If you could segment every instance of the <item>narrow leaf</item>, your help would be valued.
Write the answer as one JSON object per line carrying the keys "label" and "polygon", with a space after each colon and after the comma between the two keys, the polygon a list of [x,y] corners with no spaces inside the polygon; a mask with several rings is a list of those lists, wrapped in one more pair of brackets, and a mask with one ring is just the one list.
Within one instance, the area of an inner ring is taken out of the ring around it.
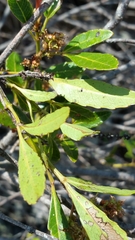
{"label": "narrow leaf", "polygon": [[93,29],[95,30],[90,30],[86,32],[80,34],[74,37],[68,44],[65,48],[64,51],[64,53],[76,51],[80,50],[85,49],[92,46],[104,41],[111,37],[113,34],[113,32],[109,30],[101,29]]}
{"label": "narrow leaf", "polygon": [[96,185],[89,181],[87,181],[80,179],[72,177],[67,177],[67,182],[74,186],[75,187],[80,190],[91,192],[98,192],[108,194],[114,194],[122,196],[128,196],[134,194],[135,194],[135,190],[123,189],[121,189],[109,186],[100,186]]}
{"label": "narrow leaf", "polygon": [[97,131],[94,131],[82,126],[75,124],[63,123],[60,128],[61,128],[61,130],[63,133],[64,134],[68,137],[75,141],[81,140],[83,137],[92,135],[97,133]]}
{"label": "narrow leaf", "polygon": [[90,239],[99,240],[103,239],[104,240],[110,240],[114,239],[121,240],[127,240],[127,236],[125,232],[114,222],[107,217],[106,214],[96,207],[93,203],[89,201],[84,197],[71,188],[71,186],[67,184],[66,187],[67,191],[68,191],[71,198],[73,202],[77,212],[79,215],[80,220],[89,238]]}
{"label": "narrow leaf", "polygon": [[57,145],[55,141],[54,142],[53,138],[51,144],[49,140],[49,148],[47,145],[48,150],[48,154],[50,159],[53,163],[56,163],[60,158],[60,153]]}
{"label": "narrow leaf", "polygon": [[29,0],[18,0],[20,1],[14,0],[8,0],[8,3],[10,8],[12,12],[19,21],[24,23],[29,20],[33,13],[33,8]]}
{"label": "narrow leaf", "polygon": [[52,113],[48,114],[44,117],[39,120],[37,120],[34,122],[30,124],[25,125],[24,124],[23,129],[30,134],[39,136],[42,135],[48,135],[46,134],[51,133],[58,129],[66,120],[69,115],[69,110],[71,110],[67,107],[62,107],[64,108],[59,109]]}
{"label": "narrow leaf", "polygon": [[44,13],[45,17],[48,19],[52,18],[59,9],[60,9],[62,2],[61,0],[54,0],[54,1],[51,5]]}
{"label": "narrow leaf", "polygon": [[60,240],[66,240],[64,239],[72,240],[72,239],[69,234],[67,230],[68,230],[68,222],[61,207],[59,200],[55,191],[54,186],[52,186],[52,196],[50,208],[48,223],[48,229],[50,230],[51,234],[52,235]]}
{"label": "narrow leaf", "polygon": [[90,106],[96,108],[103,108],[112,109],[126,107],[135,104],[135,92],[125,88],[114,86],[110,84],[101,81],[88,79],[86,80],[81,79],[69,80],[62,79],[58,78],[54,78],[54,81],[50,80],[50,84],[57,93],[57,94],[62,96],[66,98],[69,102],[73,102],[83,106]]}
{"label": "narrow leaf", "polygon": [[[22,60],[19,54],[15,52],[12,52],[8,58],[6,60],[6,70],[13,72],[19,72],[25,69],[23,67],[21,64]],[[9,81],[11,82],[17,84],[20,86],[22,86],[24,82],[22,78],[20,77],[11,77],[13,78],[8,78],[7,81],[11,80]]]}
{"label": "narrow leaf", "polygon": [[118,61],[114,56],[110,54],[95,53],[83,52],[79,53],[81,54],[72,54],[64,53],[63,56],[65,56],[69,58],[71,60],[78,66],[84,68],[90,69],[93,70],[107,70],[116,69],[118,66]]}
{"label": "narrow leaf", "polygon": [[68,139],[64,139],[64,140],[60,142],[60,144],[63,148],[65,152],[68,156],[69,158],[72,162],[76,162],[78,158],[78,151],[77,147],[74,142]]}
{"label": "narrow leaf", "polygon": [[14,84],[10,84],[11,88],[14,88],[20,91],[21,93],[22,94],[28,99],[35,102],[43,102],[48,101],[56,97],[57,96],[56,92],[48,92],[35,90],[25,89],[19,87]]}
{"label": "narrow leaf", "polygon": [[19,159],[19,182],[21,194],[23,195],[24,200],[28,202],[28,204],[35,204],[37,201],[43,194],[45,187],[45,170],[41,160],[36,152],[26,143],[21,134],[20,132],[19,135],[20,144]]}

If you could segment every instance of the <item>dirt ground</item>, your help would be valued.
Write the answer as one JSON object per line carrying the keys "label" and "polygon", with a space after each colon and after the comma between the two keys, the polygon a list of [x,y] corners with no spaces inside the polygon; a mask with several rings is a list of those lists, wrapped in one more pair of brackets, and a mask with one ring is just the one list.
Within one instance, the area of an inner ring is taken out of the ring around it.
{"label": "dirt ground", "polygon": [[[89,77],[107,82],[115,85],[125,87],[135,91],[135,1],[102,0],[98,1],[81,0],[63,1],[62,7],[48,25],[49,32],[64,32],[67,42],[79,33],[93,29],[110,28],[114,33],[112,40],[99,45],[95,50],[104,53],[110,53],[119,59],[119,66],[117,70],[107,72],[87,71]],[[79,158],[76,164],[71,163],[61,150],[61,159],[57,165],[62,174],[79,177],[89,180],[96,184],[131,189],[135,189],[135,158],[125,156],[126,151],[125,138],[118,139],[118,135],[125,135],[131,137],[128,141],[132,141],[132,152],[135,157],[135,142],[134,138],[135,130],[135,106],[131,106],[124,109],[113,110],[111,115],[107,121],[98,128],[104,135],[92,138],[88,137],[77,143],[79,150]],[[50,202],[50,195],[47,190],[42,198],[33,206],[29,206],[22,198],[19,191],[15,168],[4,158],[0,156],[0,212],[16,220],[33,227],[41,231],[46,232],[46,227]],[[9,9],[5,0],[0,0],[0,54],[5,49],[21,28],[22,24],[13,16]],[[135,195],[128,197],[115,196],[117,200],[123,201],[124,216],[121,218],[115,217],[115,221],[126,231],[130,239],[135,239]],[[1,126],[0,129],[0,147],[4,145],[4,150],[17,160],[19,148],[17,134]],[[7,222],[0,219],[0,240],[13,239],[27,239],[27,232]],[[23,58],[30,56],[34,53],[35,47],[30,36],[27,34],[16,49]],[[63,61],[59,56],[52,59],[44,59],[42,64],[44,68]],[[120,18],[118,16],[118,4],[123,2],[130,2],[127,8]],[[56,182],[58,193],[67,198],[66,191]],[[98,199],[109,199],[110,195],[98,194]],[[89,198],[94,196],[94,194],[85,193]]]}

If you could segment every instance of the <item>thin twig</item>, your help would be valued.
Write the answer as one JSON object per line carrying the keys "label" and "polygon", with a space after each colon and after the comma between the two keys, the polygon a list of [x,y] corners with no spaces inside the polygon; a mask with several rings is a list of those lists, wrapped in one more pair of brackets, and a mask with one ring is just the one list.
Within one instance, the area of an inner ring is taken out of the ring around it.
{"label": "thin twig", "polygon": [[[133,174],[126,172],[122,172],[115,170],[111,169],[103,170],[103,169],[101,170],[89,168],[69,168],[68,170],[73,174],[71,175],[78,176],[89,176],[89,177],[107,179],[110,181],[126,181],[128,183],[134,183],[135,181],[135,174],[131,173]],[[90,153],[91,155],[91,152]],[[65,173],[66,175],[66,172]]]}
{"label": "thin twig", "polygon": [[5,158],[17,168],[18,166],[18,162],[9,155],[1,148],[0,149],[0,156],[1,156]]}
{"label": "thin twig", "polygon": [[121,20],[120,25],[124,28],[129,29],[134,31],[135,29],[135,24],[133,23],[134,24],[130,23],[132,24],[122,21]]}
{"label": "thin twig", "polygon": [[[86,4],[85,4],[78,7],[75,7],[68,11],[67,11],[59,16],[58,15],[57,19],[54,20],[57,22],[62,21],[66,19],[66,18],[70,18],[68,19],[72,18],[70,17],[71,15],[79,13],[90,8],[94,8],[98,7],[98,6],[100,3],[93,2],[95,3],[91,2]],[[54,21],[53,19],[52,22]]]}
{"label": "thin twig", "polygon": [[123,18],[125,12],[130,2],[130,0],[121,0],[120,3],[119,3],[117,8],[116,11],[114,18],[111,19],[104,27],[104,29],[114,29],[117,24],[118,26],[118,24]]}
{"label": "thin twig", "polygon": [[105,74],[99,74],[98,76],[98,74],[94,77],[93,78],[93,79],[104,80],[108,80],[108,81],[112,79],[116,78],[117,75],[121,73],[123,74],[128,71],[128,72],[135,68],[135,60],[132,60],[130,61],[126,64],[121,65],[123,66],[118,67],[118,69],[110,71]]}
{"label": "thin twig", "polygon": [[4,200],[0,201],[0,207],[4,205],[5,204],[10,201],[11,203],[11,200],[15,199],[16,197],[21,196],[21,193],[19,192],[17,192],[15,193],[10,196],[5,198]]}
{"label": "thin twig", "polygon": [[119,38],[121,39],[112,38],[105,41],[108,43],[117,43],[121,42],[119,43],[123,42],[121,43],[126,43],[135,45],[135,40],[131,39],[123,39]]}
{"label": "thin twig", "polygon": [[35,229],[32,227],[22,223],[18,221],[12,219],[4,214],[0,212],[0,218],[8,222],[10,222],[10,223],[15,225],[31,233],[36,234],[36,235],[41,237],[47,240],[57,240],[57,239],[47,234]]}
{"label": "thin twig", "polygon": [[5,60],[10,54],[16,46],[20,43],[22,39],[26,34],[33,26],[35,22],[43,12],[49,8],[49,7],[53,2],[53,0],[45,0],[47,1],[42,4],[41,4],[40,8],[39,8],[35,11],[33,15],[30,19],[22,28],[12,41],[3,52],[0,56],[0,66],[2,65]]}
{"label": "thin twig", "polygon": [[17,135],[17,133],[12,131],[11,129],[6,135],[6,136],[3,137],[0,141],[0,148],[5,149],[10,145],[11,145],[11,142],[12,144]]}

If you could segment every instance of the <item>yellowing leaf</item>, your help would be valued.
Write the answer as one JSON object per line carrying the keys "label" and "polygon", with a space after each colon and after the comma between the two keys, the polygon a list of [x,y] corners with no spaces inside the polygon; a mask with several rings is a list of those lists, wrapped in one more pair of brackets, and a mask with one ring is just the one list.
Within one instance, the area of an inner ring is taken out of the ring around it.
{"label": "yellowing leaf", "polygon": [[80,219],[81,222],[89,238],[89,239],[96,240],[115,240],[113,239],[122,240],[126,240],[128,239],[126,233],[114,222],[107,217],[106,214],[96,207],[93,203],[89,201],[84,197],[71,188],[71,186],[67,184],[66,183],[66,188],[73,202]]}
{"label": "yellowing leaf", "polygon": [[49,92],[34,90],[21,88],[17,86],[14,84],[10,84],[11,88],[17,89],[19,91],[28,99],[35,102],[43,102],[48,101],[56,97],[57,96],[56,92]]}
{"label": "yellowing leaf", "polygon": [[20,190],[24,200],[28,202],[28,204],[35,204],[37,201],[43,194],[45,187],[45,170],[44,165],[43,165],[41,160],[37,154],[25,141],[20,133],[19,134],[20,145],[19,158],[19,166],[18,164],[19,172],[19,180]]}
{"label": "yellowing leaf", "polygon": [[86,136],[92,135],[97,133],[98,132],[89,129],[85,127],[75,124],[63,123],[60,128],[61,128],[61,130],[63,133],[64,134],[68,137],[76,141],[77,141]]}
{"label": "yellowing leaf", "polygon": [[64,107],[60,109],[59,109],[52,113],[48,114],[44,117],[39,120],[37,120],[34,122],[30,124],[24,125],[23,128],[25,131],[33,135],[39,136],[42,135],[48,135],[46,134],[51,133],[58,129],[62,125],[60,124],[64,123],[69,115],[69,107]]}
{"label": "yellowing leaf", "polygon": [[114,86],[110,84],[101,81],[88,79],[87,80],[79,79],[71,80],[67,80],[59,78],[54,78],[54,81],[50,80],[50,84],[58,94],[66,98],[69,102],[73,102],[83,106],[90,106],[96,108],[103,108],[112,109],[126,107],[135,104],[135,92],[125,88]]}

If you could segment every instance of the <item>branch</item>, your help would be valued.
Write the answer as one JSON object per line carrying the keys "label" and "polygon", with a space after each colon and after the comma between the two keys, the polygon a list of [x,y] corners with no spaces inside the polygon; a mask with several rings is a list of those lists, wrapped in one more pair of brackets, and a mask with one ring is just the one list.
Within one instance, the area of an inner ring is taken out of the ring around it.
{"label": "branch", "polygon": [[5,149],[10,145],[12,144],[17,135],[17,133],[12,131],[11,129],[6,135],[6,136],[3,137],[0,141],[0,148]]}
{"label": "branch", "polygon": [[121,43],[126,43],[135,45],[135,40],[131,39],[123,39],[119,38],[121,39],[112,38],[105,41],[108,43],[117,43],[121,42],[119,43],[123,42]]}
{"label": "branch", "polygon": [[3,52],[0,56],[0,66],[2,65],[5,60],[10,54],[16,46],[20,43],[22,39],[26,34],[33,26],[36,21],[43,12],[49,8],[49,7],[53,2],[53,0],[45,0],[47,1],[42,3],[44,4],[41,4],[40,8],[39,8],[35,11],[33,15],[29,20],[22,28],[15,37],[12,41]]}
{"label": "branch", "polygon": [[14,159],[1,148],[0,149],[0,156],[4,157],[5,158],[17,168],[18,168],[18,162]]}
{"label": "branch", "polygon": [[37,71],[33,71],[25,70],[27,71],[22,71],[15,74],[8,74],[8,71],[6,74],[2,74],[1,73],[0,78],[4,79],[6,78],[19,77],[23,77],[21,78],[25,79],[30,77],[31,78],[43,80],[49,81],[48,80],[52,79],[53,76],[52,73],[41,72]]}
{"label": "branch", "polygon": [[110,29],[110,30],[114,28],[115,28],[116,24],[117,26],[118,24],[123,18],[125,12],[130,2],[130,0],[121,0],[120,3],[119,3],[117,8],[116,11],[114,18],[111,19],[104,27],[104,29]]}
{"label": "branch", "polygon": [[41,237],[47,240],[57,240],[57,239],[53,237],[48,234],[42,232],[33,228],[34,227],[29,226],[18,221],[12,219],[4,214],[0,212],[0,217],[1,219],[6,221],[19,227],[30,233],[36,234],[36,235]]}
{"label": "branch", "polygon": [[2,207],[2,206],[10,201],[11,203],[11,199],[12,200],[17,197],[20,197],[21,195],[21,193],[19,192],[17,192],[13,194],[12,195],[7,197],[6,195],[5,199],[0,201],[0,207]]}

